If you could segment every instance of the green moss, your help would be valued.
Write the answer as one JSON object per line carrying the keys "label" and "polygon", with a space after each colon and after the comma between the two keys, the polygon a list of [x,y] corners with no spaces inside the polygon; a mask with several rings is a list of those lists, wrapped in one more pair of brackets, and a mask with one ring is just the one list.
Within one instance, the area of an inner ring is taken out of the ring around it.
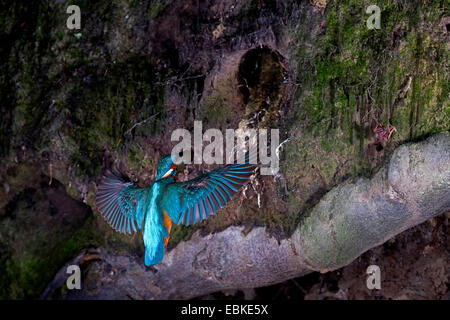
{"label": "green moss", "polygon": [[148,155],[138,142],[130,144],[127,149],[127,157],[129,168],[134,171],[138,171],[141,169],[147,170],[156,168],[156,164],[154,158]]}
{"label": "green moss", "polygon": [[225,128],[225,126],[231,117],[230,112],[227,106],[224,101],[224,97],[220,94],[216,94],[218,95],[213,95],[208,97],[204,103],[202,107],[201,118],[209,127],[214,128]]}
{"label": "green moss", "polygon": [[[450,129],[450,119],[448,115],[448,74],[441,72],[442,62],[448,60],[447,42],[437,26],[443,14],[441,1],[434,1],[424,7],[420,1],[404,2],[381,1],[376,4],[382,9],[381,30],[369,30],[366,26],[367,15],[364,10],[372,3],[350,0],[338,2],[329,2],[325,11],[327,25],[323,34],[317,34],[321,20],[304,22],[301,26],[296,20],[292,22],[298,31],[290,36],[297,40],[292,53],[297,63],[297,83],[303,90],[297,90],[293,109],[289,110],[286,121],[287,127],[293,127],[291,146],[287,146],[282,170],[287,178],[291,209],[299,212],[319,188],[330,189],[343,178],[360,175],[370,175],[398,143],[412,140],[431,133]],[[386,147],[384,153],[373,162],[369,157],[367,149],[372,140],[371,132],[377,120],[384,125],[393,124],[397,129]],[[403,98],[399,98],[400,91],[405,88],[410,75],[413,80],[410,88]],[[308,38],[309,26],[313,26],[312,37]],[[432,21],[432,25],[422,24],[423,20]]]}
{"label": "green moss", "polygon": [[173,225],[170,236],[170,239],[168,245],[168,249],[171,249],[175,247],[179,242],[188,240],[192,235],[194,232],[194,228],[190,226],[186,226],[179,224],[181,225]]}
{"label": "green moss", "polygon": [[2,266],[0,269],[1,273],[0,278],[0,298],[14,299],[37,298],[54,275],[66,262],[78,254],[83,248],[96,247],[103,243],[103,237],[94,226],[93,219],[89,217],[82,227],[67,236],[52,232],[41,232],[26,240],[30,242],[24,244],[25,250],[14,252],[7,250],[3,252],[0,261]]}
{"label": "green moss", "polygon": [[127,132],[135,122],[140,122],[154,115],[159,114],[151,121],[145,122],[132,131],[131,134],[144,137],[158,132],[161,127],[161,121],[164,117],[164,87],[155,84],[161,79],[153,63],[146,57],[134,57],[122,62],[117,62],[108,68],[108,79],[91,86],[74,87],[69,98],[72,103],[69,107],[69,121],[74,124],[75,128],[67,132],[68,137],[72,139],[75,143],[70,151],[70,163],[75,169],[76,176],[95,176],[101,171],[103,151],[117,149],[129,136]]}
{"label": "green moss", "polygon": [[[149,56],[129,54],[129,50],[116,50],[117,54],[111,55],[105,46],[92,47],[91,33],[82,33],[87,41],[79,41],[72,35],[76,32],[65,28],[65,16],[60,9],[64,4],[53,4],[51,8],[46,2],[36,1],[31,5],[19,0],[10,8],[9,12],[1,13],[1,16],[17,22],[10,25],[5,20],[8,42],[3,43],[5,56],[1,59],[0,97],[5,107],[5,119],[0,126],[0,155],[9,154],[11,145],[32,145],[38,151],[51,146],[55,138],[61,136],[64,142],[56,152],[67,155],[77,177],[84,178],[95,176],[101,171],[104,151],[114,149],[130,137],[124,137],[124,133],[136,122],[141,121],[155,113],[161,113],[158,117],[133,131],[133,135],[152,135],[161,130],[161,121],[164,117],[164,77],[160,75],[154,61]],[[79,4],[83,12],[90,12],[82,20],[82,24],[88,29],[100,18],[104,26],[110,27],[112,22],[129,7],[116,2],[83,2]],[[165,5],[166,1],[154,1],[153,4]],[[24,21],[22,27],[17,21]],[[39,88],[35,86],[38,78]]]}
{"label": "green moss", "polygon": [[164,9],[167,5],[168,0],[152,0],[149,7],[149,14],[152,19],[156,18]]}
{"label": "green moss", "polygon": [[0,188],[0,210],[18,193],[26,188],[32,187],[36,185],[40,179],[41,171],[41,167],[36,165],[31,162],[21,162],[16,165],[11,167],[6,170],[1,177],[2,178],[2,182],[7,184],[9,189],[9,193],[6,193],[4,188]]}
{"label": "green moss", "polygon": [[[48,52],[53,42],[52,29],[58,18],[58,13],[51,10],[46,2],[36,1],[31,4],[24,1],[17,1],[6,10],[2,10],[0,21],[6,20],[5,29],[1,28],[4,40],[2,44],[0,67],[1,72],[0,83],[0,99],[2,103],[0,110],[2,114],[2,123],[0,127],[0,155],[8,155],[10,145],[19,144],[25,144],[30,145],[39,140],[42,136],[41,128],[47,126],[52,119],[52,115],[47,112],[49,105],[45,99],[51,84],[45,77],[41,77],[41,72],[47,64],[48,56],[44,53]],[[39,79],[39,86],[41,90],[36,90],[36,79]]]}
{"label": "green moss", "polygon": [[103,236],[98,230],[96,226],[95,221],[92,217],[89,217],[81,228],[77,229],[66,243],[62,245],[61,250],[58,250],[62,260],[67,259],[67,257],[72,257],[79,253],[83,248],[97,247],[103,244]]}

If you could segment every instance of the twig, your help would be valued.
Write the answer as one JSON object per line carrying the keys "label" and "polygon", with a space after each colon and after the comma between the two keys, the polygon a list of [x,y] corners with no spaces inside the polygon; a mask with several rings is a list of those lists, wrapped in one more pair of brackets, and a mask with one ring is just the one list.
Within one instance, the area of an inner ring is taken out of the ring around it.
{"label": "twig", "polygon": [[135,124],[129,129],[125,132],[125,135],[130,135],[132,130],[136,127],[144,124],[155,117],[161,113],[159,112],[155,114],[146,119]]}
{"label": "twig", "polygon": [[50,162],[49,167],[49,172],[50,178],[48,183],[49,187],[52,183],[53,170],[52,169],[52,165]]}

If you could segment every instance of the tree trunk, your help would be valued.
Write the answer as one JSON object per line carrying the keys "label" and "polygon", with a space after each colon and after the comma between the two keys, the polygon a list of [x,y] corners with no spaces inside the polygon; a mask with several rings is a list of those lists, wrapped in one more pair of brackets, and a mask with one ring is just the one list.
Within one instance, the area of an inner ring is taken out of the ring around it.
{"label": "tree trunk", "polygon": [[[396,149],[388,162],[370,179],[359,178],[356,182],[342,184],[328,192],[312,210],[299,224],[290,238],[279,241],[269,235],[264,228],[258,226],[245,235],[242,227],[230,227],[223,231],[203,237],[197,233],[188,241],[180,243],[164,257],[163,262],[151,268],[145,268],[142,259],[126,255],[111,254],[102,249],[98,249],[101,259],[88,266],[83,278],[82,289],[69,292],[67,298],[154,299],[186,299],[225,289],[242,289],[270,285],[315,271],[329,271],[347,265],[364,252],[379,245],[403,231],[450,209],[450,133],[439,133],[422,142],[403,145]],[[66,278],[66,265],[43,293],[42,298],[50,297],[53,290],[62,285]],[[82,254],[68,264],[80,263],[84,255]]]}

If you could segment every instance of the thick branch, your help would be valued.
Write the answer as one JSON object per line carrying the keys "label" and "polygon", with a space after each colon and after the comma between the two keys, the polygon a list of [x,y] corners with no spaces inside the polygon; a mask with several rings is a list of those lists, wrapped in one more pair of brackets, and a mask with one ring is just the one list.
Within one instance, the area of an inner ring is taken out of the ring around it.
{"label": "thick branch", "polygon": [[[429,138],[424,142],[400,146],[393,154],[389,162],[372,179],[360,179],[353,183],[346,183],[335,188],[325,195],[298,227],[291,237],[280,242],[269,236],[264,228],[255,228],[245,236],[240,227],[231,227],[221,232],[203,238],[197,234],[189,241],[181,243],[166,255],[162,263],[151,269],[144,267],[142,259],[123,255],[112,255],[100,250],[103,259],[96,271],[99,276],[94,290],[84,283],[81,290],[73,290],[69,293],[68,298],[123,298],[146,299],[189,298],[224,289],[237,289],[269,285],[314,271],[334,270],[348,264],[364,252],[382,243],[401,232],[450,209],[450,134],[442,133]],[[46,295],[52,290],[49,286]]]}

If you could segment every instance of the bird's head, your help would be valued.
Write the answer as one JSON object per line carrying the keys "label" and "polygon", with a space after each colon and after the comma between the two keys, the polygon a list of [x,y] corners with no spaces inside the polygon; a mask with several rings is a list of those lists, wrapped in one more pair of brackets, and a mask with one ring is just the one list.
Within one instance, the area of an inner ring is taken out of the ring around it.
{"label": "bird's head", "polygon": [[177,168],[179,168],[179,166],[175,163],[174,158],[172,155],[168,155],[161,158],[158,163],[156,180],[159,180],[175,176],[177,172]]}

